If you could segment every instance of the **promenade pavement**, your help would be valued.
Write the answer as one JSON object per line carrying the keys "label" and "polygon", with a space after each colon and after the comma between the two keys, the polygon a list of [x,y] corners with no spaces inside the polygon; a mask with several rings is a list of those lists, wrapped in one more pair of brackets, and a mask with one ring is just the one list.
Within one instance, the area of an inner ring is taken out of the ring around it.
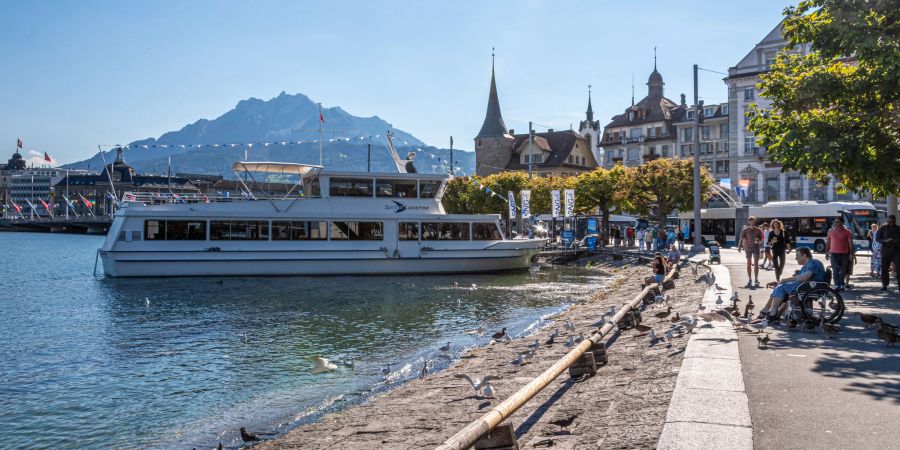
{"label": "promenade pavement", "polygon": [[[866,329],[855,313],[876,313],[888,322],[900,325],[900,295],[895,284],[889,292],[880,291],[880,280],[868,277],[869,259],[860,257],[850,283],[854,287],[842,294],[848,310],[839,324],[842,331],[836,339],[827,339],[822,332],[812,333],[787,329],[786,325],[769,328],[771,340],[767,349],[758,349],[755,334],[739,333],[739,349],[753,430],[753,447],[760,449],[783,448],[895,448],[900,442],[900,347],[886,347],[884,342],[878,339],[875,327]],[[756,306],[754,315],[762,308],[771,293],[771,289],[761,288],[747,289],[746,261],[744,255],[734,250],[724,249],[721,262],[729,269],[732,287],[742,301],[739,305],[742,309],[751,295]],[[775,280],[774,270],[761,270],[759,280],[762,285]],[[791,252],[784,273],[789,276],[799,269]],[[822,254],[813,254],[815,258],[828,265]]]}

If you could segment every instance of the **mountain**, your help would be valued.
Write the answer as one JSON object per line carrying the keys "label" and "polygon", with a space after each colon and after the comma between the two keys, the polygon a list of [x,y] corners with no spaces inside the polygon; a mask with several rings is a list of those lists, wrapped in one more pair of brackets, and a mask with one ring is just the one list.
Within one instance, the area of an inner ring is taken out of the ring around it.
{"label": "mountain", "polygon": [[[294,162],[317,164],[319,160],[319,106],[303,94],[282,94],[267,101],[254,98],[240,101],[234,108],[214,120],[200,119],[176,131],[168,132],[156,139],[150,138],[129,143],[125,155],[126,161],[141,173],[166,173],[170,156],[175,172],[229,175],[233,161],[243,160],[246,149],[248,160]],[[396,128],[376,115],[368,118],[354,116],[338,106],[321,110],[325,120],[322,146],[325,167],[330,170],[344,170],[363,171],[367,170],[368,142],[372,144],[371,171],[395,171],[384,136],[389,129],[393,134],[394,145],[401,156],[413,151],[417,151],[416,166],[420,172],[446,172],[448,167],[440,162],[449,160],[449,151],[428,146],[411,134]],[[454,150],[454,160],[466,175],[475,171],[474,152]],[[70,169],[97,169],[103,165],[103,158],[98,154],[91,158],[64,166]],[[114,149],[105,153],[106,162],[115,158]],[[210,144],[227,144],[215,148]]]}

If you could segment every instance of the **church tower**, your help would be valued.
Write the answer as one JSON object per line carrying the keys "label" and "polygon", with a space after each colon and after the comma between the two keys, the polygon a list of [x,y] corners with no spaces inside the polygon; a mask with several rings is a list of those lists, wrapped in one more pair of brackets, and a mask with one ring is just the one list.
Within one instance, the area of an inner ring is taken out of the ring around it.
{"label": "church tower", "polygon": [[599,125],[599,120],[595,121],[593,117],[593,111],[591,101],[591,85],[588,85],[588,104],[586,114],[586,120],[580,121],[579,133],[586,139],[590,150],[595,159],[599,164],[602,160],[600,153],[601,152],[600,141],[602,135]]}
{"label": "church tower", "polygon": [[475,139],[476,165],[476,175],[485,176],[502,171],[507,167],[511,158],[515,140],[510,134],[503,120],[500,108],[496,85],[494,63],[492,53],[492,74],[486,115],[482,127]]}

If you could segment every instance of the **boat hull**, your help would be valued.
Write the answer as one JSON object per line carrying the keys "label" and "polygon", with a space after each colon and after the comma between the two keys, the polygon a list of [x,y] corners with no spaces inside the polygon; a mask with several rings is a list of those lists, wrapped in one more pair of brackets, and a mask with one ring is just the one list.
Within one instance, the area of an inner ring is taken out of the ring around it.
{"label": "boat hull", "polygon": [[100,252],[105,275],[112,277],[230,276],[287,276],[308,275],[313,276],[423,274],[492,272],[527,269],[536,262],[540,247],[535,247],[484,252],[478,255],[467,255],[463,252],[435,252],[425,256],[413,258],[392,257],[386,255],[366,257],[350,254],[311,255],[297,252]]}

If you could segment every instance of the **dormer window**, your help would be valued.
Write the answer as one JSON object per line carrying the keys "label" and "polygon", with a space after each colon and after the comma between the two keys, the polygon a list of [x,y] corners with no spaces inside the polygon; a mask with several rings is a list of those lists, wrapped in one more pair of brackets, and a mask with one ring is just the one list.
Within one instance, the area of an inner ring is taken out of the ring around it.
{"label": "dormer window", "polygon": [[712,117],[715,113],[715,107],[707,107],[705,108],[704,109],[704,116],[707,117]]}
{"label": "dormer window", "polygon": [[629,121],[633,121],[634,119],[634,112],[632,111],[631,110],[628,114],[628,119]]}

